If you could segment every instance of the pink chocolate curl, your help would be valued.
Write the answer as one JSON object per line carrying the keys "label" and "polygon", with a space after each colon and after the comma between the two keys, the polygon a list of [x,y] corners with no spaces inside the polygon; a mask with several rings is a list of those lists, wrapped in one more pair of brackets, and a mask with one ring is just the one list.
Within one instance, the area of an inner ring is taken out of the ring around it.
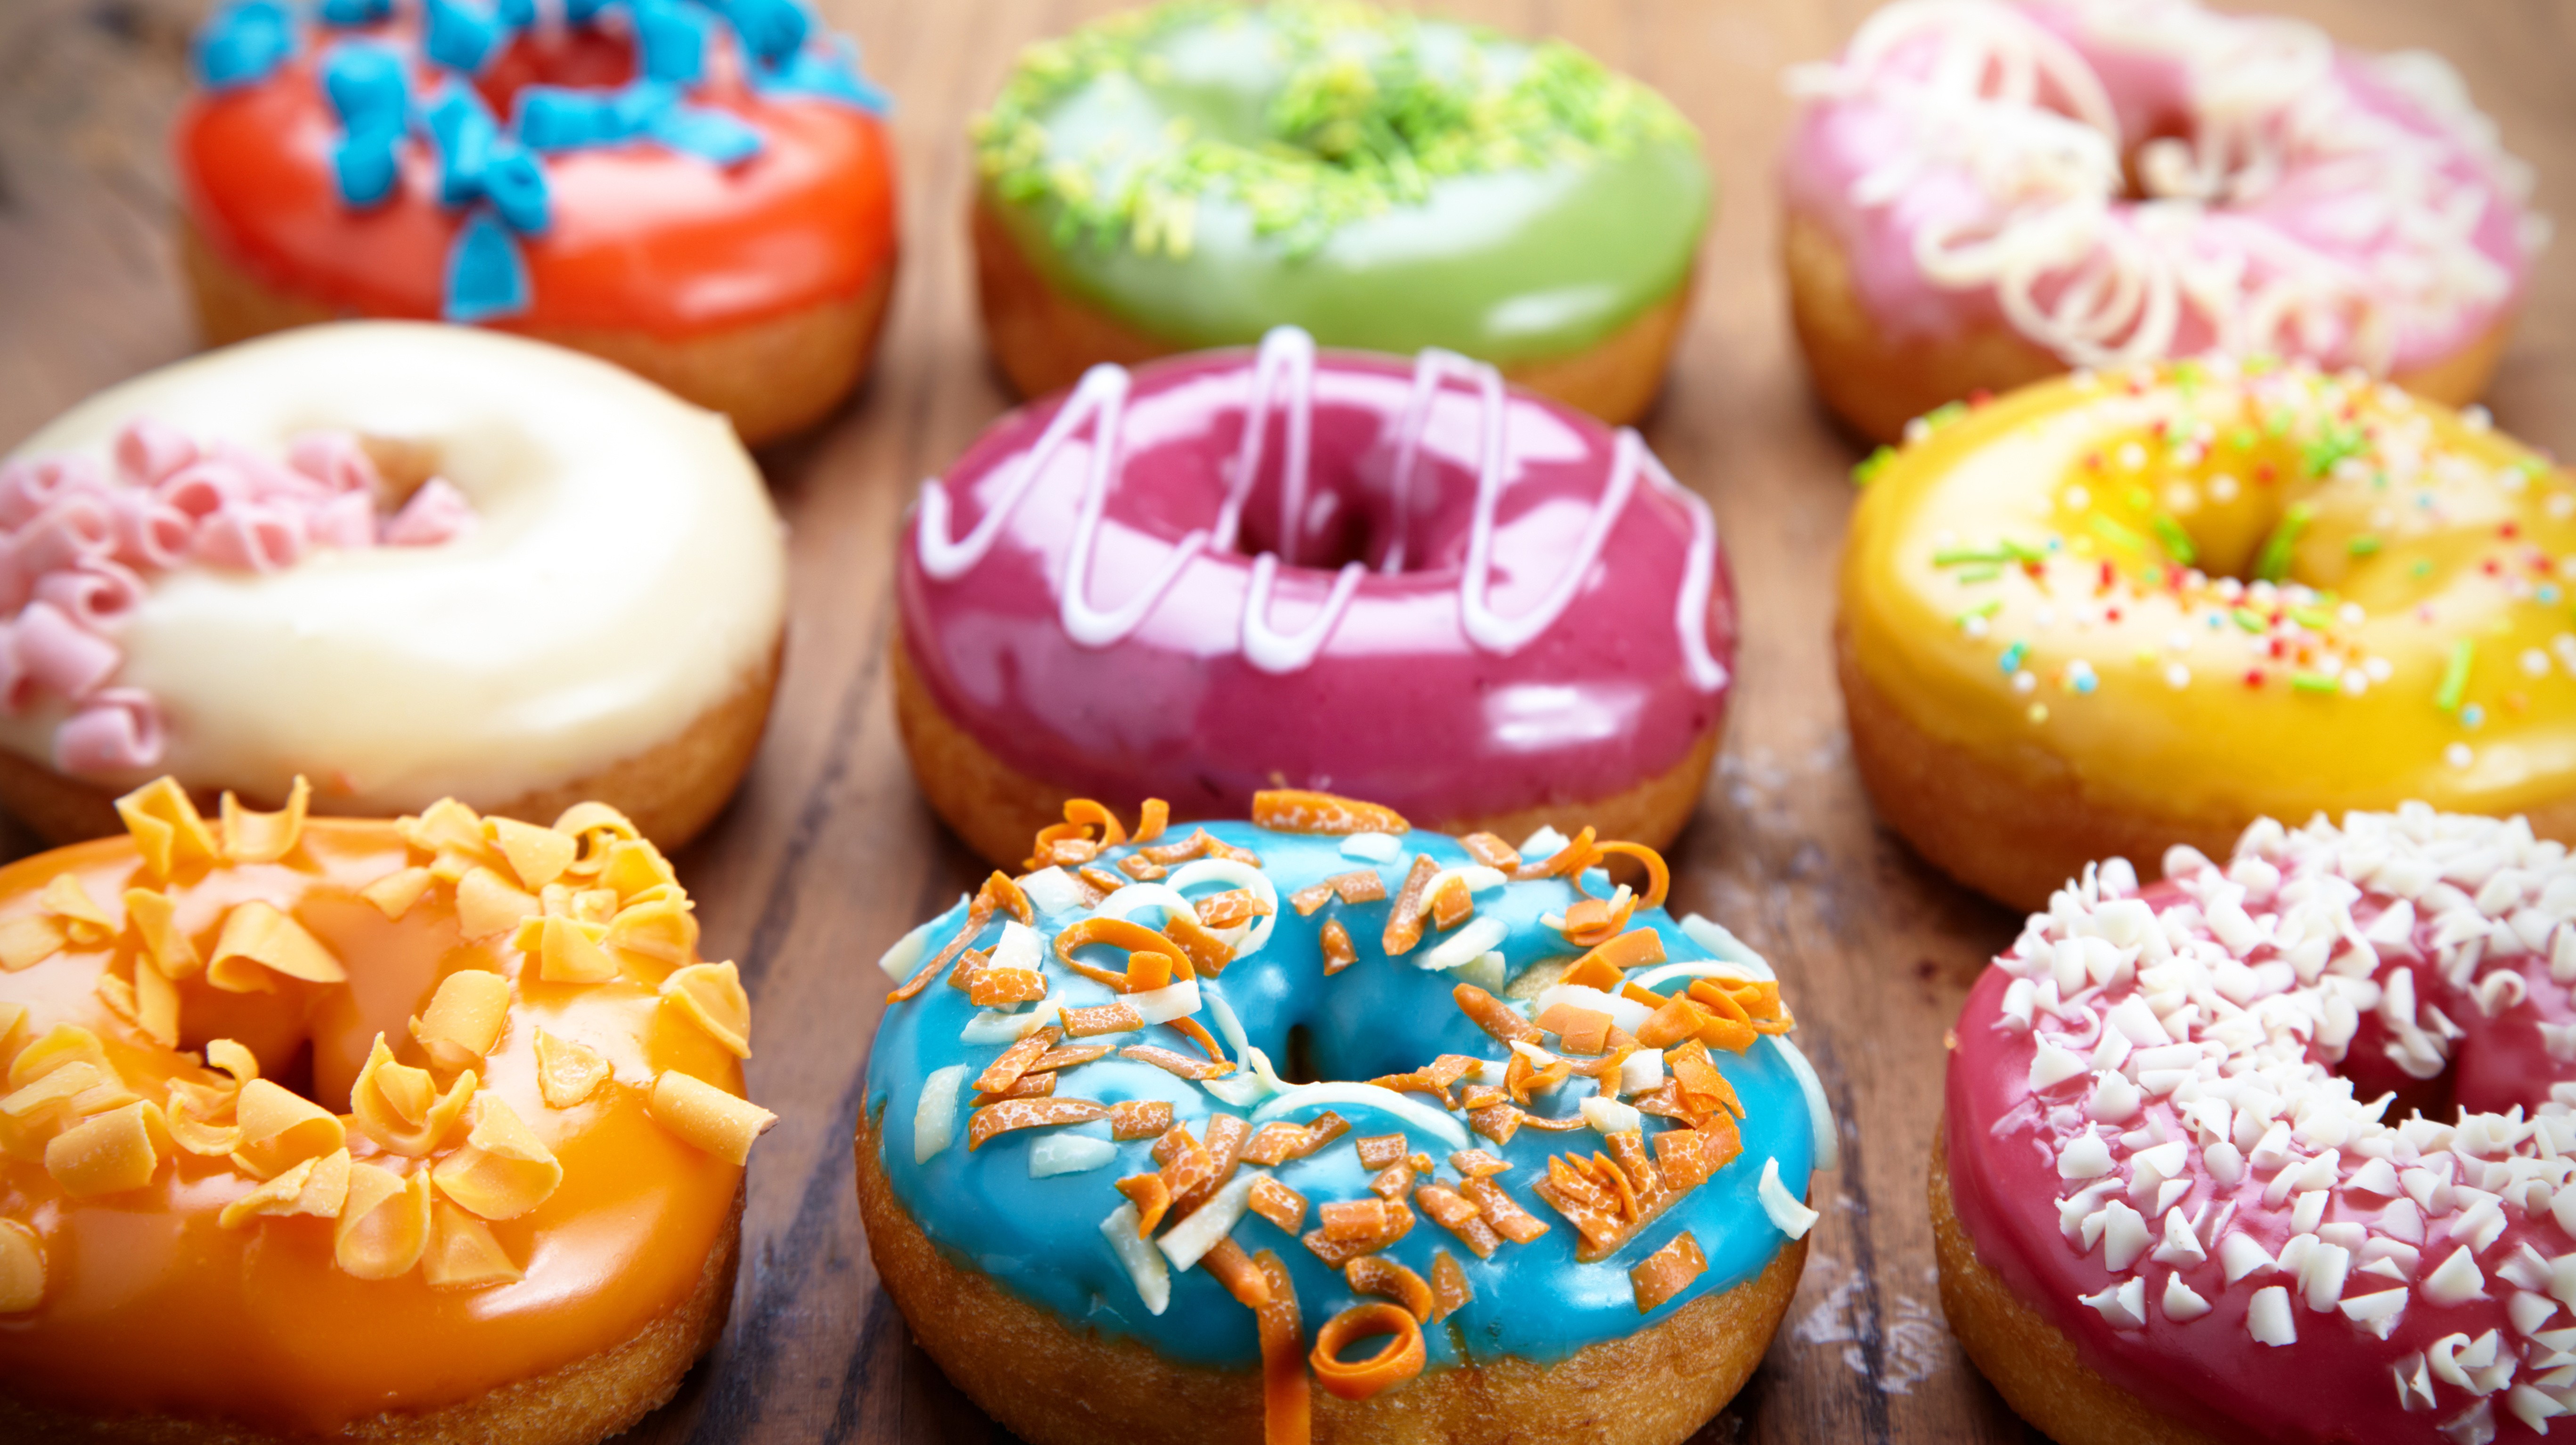
{"label": "pink chocolate curl", "polygon": [[427,546],[445,543],[469,531],[479,519],[462,492],[442,477],[432,477],[413,493],[401,510],[385,524],[381,538],[386,546]]}
{"label": "pink chocolate curl", "polygon": [[156,500],[192,518],[202,518],[218,510],[228,501],[251,496],[254,487],[248,474],[228,458],[205,458],[182,469],[155,487]]}
{"label": "pink chocolate curl", "polygon": [[195,558],[212,565],[268,573],[288,568],[301,558],[307,539],[306,517],[300,508],[236,500],[200,521],[191,551]]}
{"label": "pink chocolate curl", "polygon": [[148,416],[130,420],[117,436],[113,450],[120,478],[130,485],[148,488],[157,486],[198,458],[199,452],[193,439],[169,424]]}
{"label": "pink chocolate curl", "polygon": [[96,464],[87,457],[66,455],[29,458],[0,466],[0,527],[17,529],[67,493],[102,490],[104,480]]}
{"label": "pink chocolate curl", "polygon": [[318,431],[301,434],[289,444],[288,460],[292,469],[338,493],[355,492],[372,496],[381,481],[377,469],[355,434],[344,431]]}
{"label": "pink chocolate curl", "polygon": [[81,627],[72,616],[48,601],[30,602],[20,613],[11,632],[17,661],[34,685],[70,699],[79,700],[102,687],[122,663],[121,651],[115,644]]}
{"label": "pink chocolate curl", "polygon": [[114,775],[160,766],[167,739],[160,707],[152,696],[137,688],[112,688],[97,692],[57,728],[54,743],[54,761],[57,771],[76,776]]}
{"label": "pink chocolate curl", "polygon": [[311,509],[306,518],[310,542],[315,546],[360,549],[375,547],[377,522],[372,491],[354,491],[341,494]]}
{"label": "pink chocolate curl", "polygon": [[109,556],[115,551],[117,535],[114,508],[106,495],[87,491],[66,493],[18,533],[10,544],[19,574],[30,580],[50,570],[73,566],[88,558]]}
{"label": "pink chocolate curl", "polygon": [[84,629],[96,633],[107,633],[120,626],[143,598],[147,586],[137,573],[111,560],[90,557],[71,567],[48,572],[34,582],[35,598],[61,611]]}
{"label": "pink chocolate curl", "polygon": [[130,567],[164,571],[185,561],[194,534],[196,521],[187,513],[157,500],[148,492],[134,488],[115,492],[110,498],[115,525],[114,559]]}

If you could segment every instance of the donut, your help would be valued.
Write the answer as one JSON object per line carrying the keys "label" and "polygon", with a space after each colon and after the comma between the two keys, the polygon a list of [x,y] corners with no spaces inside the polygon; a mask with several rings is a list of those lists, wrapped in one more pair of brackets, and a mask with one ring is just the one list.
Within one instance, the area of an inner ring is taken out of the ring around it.
{"label": "donut", "polygon": [[2297,818],[2421,799],[2447,811],[2525,815],[2542,836],[2576,838],[2576,635],[2568,631],[2566,564],[2576,552],[2576,477],[2495,431],[2481,408],[2457,413],[2356,373],[2222,359],[2082,373],[1936,416],[1912,444],[1867,463],[1839,575],[1838,668],[1858,769],[1882,818],[1941,870],[2011,905],[2034,909],[2093,858],[2156,859],[2177,842],[2217,855],[2257,816]]}
{"label": "donut", "polygon": [[2144,887],[2123,860],[2085,867],[1977,981],[1953,1034],[1930,1188],[1944,1314],[1963,1347],[2018,1412],[2061,1445],[2140,1441],[2388,1445],[2533,1440],[2576,1405],[2576,1188],[2576,997],[2576,864],[2524,821],[2444,813],[2415,802],[2291,830],[2266,818],[2246,829],[2224,868],[2186,845],[2164,856],[2164,880]]}
{"label": "donut", "polygon": [[820,27],[801,0],[570,0],[540,21],[534,0],[345,0],[223,0],[193,43],[196,91],[172,139],[181,194],[179,250],[202,332],[213,345],[335,317],[445,320],[519,332],[600,355],[730,418],[749,444],[801,430],[826,416],[863,379],[883,316],[896,258],[895,186],[884,95],[859,75],[853,43]]}
{"label": "donut", "polygon": [[1494,367],[1433,350],[1414,361],[1317,350],[1305,333],[1283,327],[1258,348],[1090,372],[1076,391],[1005,416],[920,495],[898,563],[899,636],[892,663],[900,729],[925,796],[962,838],[996,865],[1009,865],[1074,796],[1130,811],[1154,795],[1181,817],[1240,817],[1265,787],[1339,788],[1456,831],[1597,825],[1660,848],[1689,820],[1718,742],[1737,637],[1732,584],[1708,506],[1676,483],[1639,437],[1504,383]]}
{"label": "donut", "polygon": [[980,175],[971,216],[982,319],[993,358],[1024,397],[1066,389],[1097,363],[1134,364],[1183,351],[1256,342],[1275,325],[1295,324],[1329,345],[1405,353],[1438,346],[1501,365],[1511,380],[1623,425],[1652,404],[1683,321],[1713,194],[1696,132],[1661,96],[1560,41],[1525,42],[1472,26],[1339,3],[1168,3],[1112,16],[1026,50],[973,132]]}
{"label": "donut", "polygon": [[1716,1414],[1761,1359],[1805,1262],[1810,1170],[1836,1167],[1835,1128],[1771,968],[1718,925],[1666,914],[1667,868],[1650,848],[1543,830],[1516,849],[1496,836],[1423,834],[1384,806],[1302,790],[1257,794],[1249,821],[1215,821],[1174,839],[1163,803],[1148,801],[1133,834],[1096,801],[1078,800],[1032,843],[1032,857],[900,940],[881,961],[895,985],[870,1051],[856,1157],[862,1217],[879,1277],[925,1350],[975,1403],[1034,1445],[1212,1440],[1679,1443]]}
{"label": "donut", "polygon": [[214,820],[166,777],[116,801],[129,830],[0,868],[0,1062],[0,1434],[12,1439],[275,1442],[338,1438],[584,1445],[626,1428],[664,1400],[722,1329],[733,1287],[745,1152],[774,1117],[741,1097],[751,1015],[733,964],[700,961],[689,900],[660,853],[611,807],[581,803],[548,827],[478,814],[451,799],[393,821],[252,812],[228,795]]}
{"label": "donut", "polygon": [[2529,208],[2531,171],[2506,153],[2449,64],[2422,50],[2382,56],[2346,50],[2303,21],[2218,14],[2187,0],[1896,0],[1869,18],[1837,61],[1793,69],[1790,89],[1804,100],[1782,163],[1783,253],[1793,320],[1817,393],[1850,426],[1885,443],[1934,407],[2087,366],[2105,369],[2217,351],[2305,357],[2331,369],[2357,365],[2431,399],[2464,406],[2486,387],[2549,230]]}
{"label": "donut", "polygon": [[260,805],[382,817],[454,796],[481,810],[549,817],[586,798],[611,803],[666,848],[695,835],[727,800],[756,751],[775,685],[784,627],[785,546],[760,476],[725,423],[612,366],[556,347],[486,331],[403,322],[348,322],[302,329],[181,362],[101,392],[35,433],[0,469],[0,804],[58,843],[117,832],[116,794],[168,772],[209,808],[226,789]]}

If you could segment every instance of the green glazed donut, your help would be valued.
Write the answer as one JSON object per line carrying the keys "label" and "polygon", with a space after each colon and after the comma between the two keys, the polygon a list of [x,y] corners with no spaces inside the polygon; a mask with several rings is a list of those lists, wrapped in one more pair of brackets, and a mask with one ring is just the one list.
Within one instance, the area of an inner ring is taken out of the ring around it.
{"label": "green glazed donut", "polygon": [[[1547,372],[1679,312],[1713,196],[1696,132],[1663,97],[1559,41],[1525,42],[1476,27],[1321,0],[1255,6],[1171,0],[1029,47],[975,132],[981,176],[977,226],[987,326],[1012,378],[1033,391],[1071,382],[1089,364],[1256,341],[1274,325],[1297,324],[1325,345],[1407,353],[1438,346],[1490,361],[1547,391]],[[1011,323],[1030,309],[1032,280],[1080,318],[1054,317],[1052,364],[1035,364]],[[1640,410],[1661,371],[1670,326],[1651,352]]]}

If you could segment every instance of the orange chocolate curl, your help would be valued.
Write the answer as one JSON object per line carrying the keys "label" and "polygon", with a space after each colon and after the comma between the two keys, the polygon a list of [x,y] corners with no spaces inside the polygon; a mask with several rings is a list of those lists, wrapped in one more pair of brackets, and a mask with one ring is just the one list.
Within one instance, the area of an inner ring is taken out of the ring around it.
{"label": "orange chocolate curl", "polygon": [[1301,790],[1264,790],[1255,793],[1251,813],[1252,821],[1258,826],[1281,832],[1330,835],[1369,833],[1403,834],[1410,831],[1410,823],[1395,811],[1380,805],[1321,792]]}
{"label": "orange chocolate curl", "polygon": [[[1370,1302],[1348,1308],[1323,1325],[1309,1360],[1316,1379],[1328,1393],[1347,1400],[1363,1400],[1417,1375],[1424,1366],[1426,1355],[1418,1319],[1410,1310],[1389,1302]],[[1350,1345],[1377,1336],[1390,1336],[1389,1343],[1371,1356],[1357,1362],[1344,1362],[1339,1354]]]}

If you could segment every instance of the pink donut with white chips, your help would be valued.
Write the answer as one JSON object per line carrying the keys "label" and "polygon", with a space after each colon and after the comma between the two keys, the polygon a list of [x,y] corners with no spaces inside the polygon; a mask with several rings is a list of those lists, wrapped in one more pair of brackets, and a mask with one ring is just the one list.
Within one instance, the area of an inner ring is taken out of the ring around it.
{"label": "pink donut with white chips", "polygon": [[2061,890],[1974,988],[1954,1033],[1931,1194],[1946,1316],[1969,1354],[2024,1417],[2064,1445],[2115,1440],[2454,1445],[2537,1439],[2576,1405],[2576,892],[2576,861],[2521,820],[2450,815],[2413,805],[2293,830],[2259,820],[2223,868],[2186,846],[2164,859],[2165,880],[2141,890],[2130,865],[2114,859]]}
{"label": "pink donut with white chips", "polygon": [[2190,0],[1895,0],[1868,19],[1836,61],[1793,68],[1788,85],[1804,104],[1781,168],[1792,314],[1820,394],[1853,426],[1885,442],[1937,407],[2079,367],[2112,368],[2212,352],[2303,358],[2330,369],[2356,366],[2451,406],[2467,405],[2484,389],[2550,228],[2527,206],[2532,182],[2446,63],[2423,51],[2374,56],[2342,48],[2307,22],[2216,13]]}

